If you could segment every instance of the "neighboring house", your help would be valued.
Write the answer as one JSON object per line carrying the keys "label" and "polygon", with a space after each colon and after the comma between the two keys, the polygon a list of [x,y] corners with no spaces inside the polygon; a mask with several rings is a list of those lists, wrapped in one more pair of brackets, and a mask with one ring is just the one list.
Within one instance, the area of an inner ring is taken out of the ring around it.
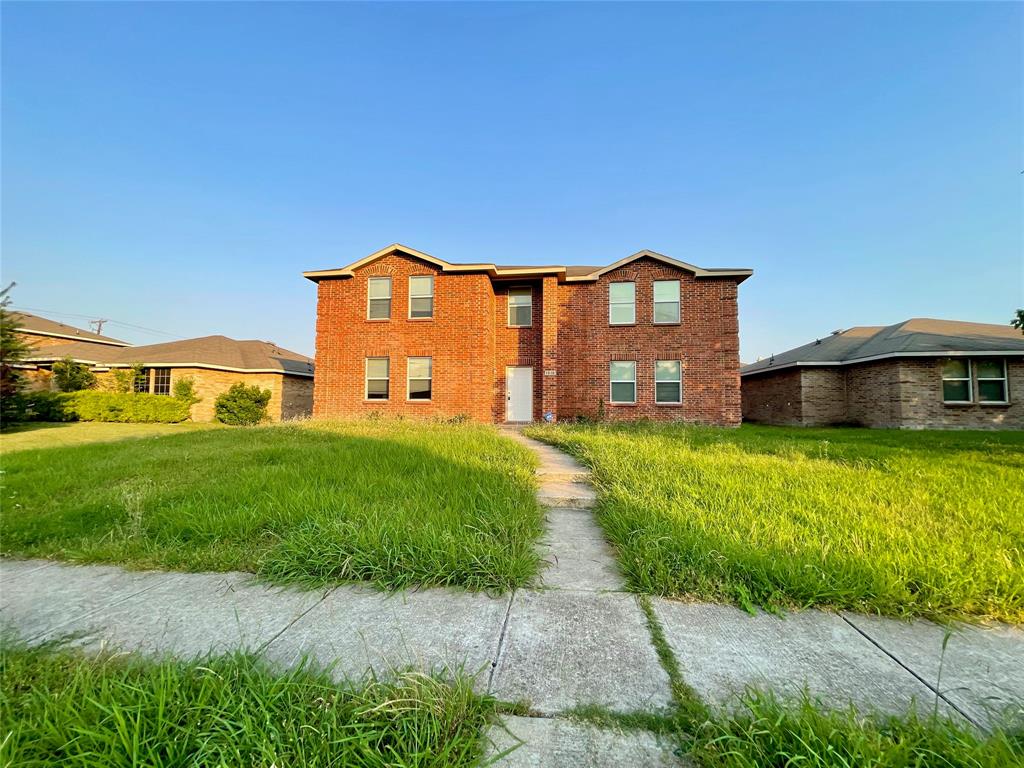
{"label": "neighboring house", "polygon": [[448,417],[464,415],[478,421],[516,422],[586,416],[616,420],[644,418],[736,426],[740,421],[737,299],[738,285],[753,273],[746,269],[704,269],[647,250],[606,266],[500,266],[488,263],[453,264],[396,243],[345,267],[303,273],[318,285],[314,417],[348,417],[372,413]]}
{"label": "neighboring house", "polygon": [[[71,342],[79,343],[88,348],[115,348],[130,347],[129,343],[35,315],[13,310],[10,314],[14,322],[15,332],[31,349],[34,353],[49,347],[65,345]],[[50,373],[35,366],[16,366],[21,369],[29,388],[37,390],[50,388]]]}
{"label": "neighboring house", "polygon": [[1024,334],[1010,326],[918,318],[894,325],[855,327],[743,367],[742,372],[743,419],[772,424],[813,426],[835,424],[909,428],[1024,428]]}
{"label": "neighboring house", "polygon": [[274,343],[254,340],[241,341],[217,335],[143,346],[118,347],[79,342],[48,346],[27,356],[25,364],[43,372],[50,369],[53,363],[66,357],[88,365],[96,373],[101,389],[112,381],[111,370],[143,364],[142,372],[135,382],[135,391],[171,396],[175,380],[186,377],[193,379],[196,395],[203,399],[192,408],[193,421],[213,420],[215,398],[237,381],[269,389],[272,394],[268,409],[272,421],[309,416],[312,409],[313,381],[313,362],[310,358],[278,347]]}

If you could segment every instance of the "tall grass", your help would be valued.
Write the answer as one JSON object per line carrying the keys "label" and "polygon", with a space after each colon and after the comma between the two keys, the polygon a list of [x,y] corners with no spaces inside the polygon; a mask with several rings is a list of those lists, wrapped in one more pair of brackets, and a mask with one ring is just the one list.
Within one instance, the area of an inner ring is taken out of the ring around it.
{"label": "tall grass", "polygon": [[387,683],[370,679],[353,686],[336,686],[325,674],[301,667],[289,672],[270,672],[255,657],[241,654],[187,664],[171,661],[147,662],[131,656],[88,658],[69,652],[57,652],[6,645],[0,649],[0,766],[26,768],[57,765],[86,768],[200,766],[374,766],[442,767],[475,765],[481,751],[481,731],[493,709],[492,701],[475,696],[469,681],[444,682],[420,674],[407,674]]}
{"label": "tall grass", "polygon": [[731,600],[745,606],[825,605],[897,615],[1024,621],[1024,433],[915,433],[849,429],[809,430],[745,426],[738,430],[642,424],[615,426],[564,425],[533,428],[531,435],[571,451],[592,467],[601,493],[597,518],[616,548],[632,588],[641,592]]}
{"label": "tall grass", "polygon": [[533,454],[484,426],[372,421],[214,430],[142,440],[5,453],[0,540],[5,553],[185,570],[247,570],[272,580],[316,585],[349,580],[370,581],[391,589],[419,583],[501,591],[528,583],[540,569],[534,543],[542,531],[542,517],[534,499]]}

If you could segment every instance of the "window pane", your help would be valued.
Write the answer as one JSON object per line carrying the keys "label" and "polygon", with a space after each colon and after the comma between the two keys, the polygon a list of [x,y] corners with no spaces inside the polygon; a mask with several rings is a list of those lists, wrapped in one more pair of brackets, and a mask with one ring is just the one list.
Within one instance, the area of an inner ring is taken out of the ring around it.
{"label": "window pane", "polygon": [[430,399],[431,395],[431,380],[410,380],[409,385],[409,399]]}
{"label": "window pane", "polygon": [[408,377],[411,379],[427,379],[431,377],[431,358],[425,357],[408,358]]}
{"label": "window pane", "polygon": [[508,301],[510,306],[530,306],[532,303],[532,289],[511,289],[509,292]]}
{"label": "window pane", "polygon": [[612,381],[635,381],[635,362],[631,361],[615,361],[610,363],[610,377]]}
{"label": "window pane", "polygon": [[170,369],[154,369],[153,374],[153,393],[159,395],[170,395]]}
{"label": "window pane", "polygon": [[433,276],[410,276],[410,296],[429,296],[433,294]]}
{"label": "window pane", "polygon": [[149,369],[144,369],[138,373],[134,381],[134,391],[137,393],[149,393]]}
{"label": "window pane", "polygon": [[614,382],[611,386],[611,402],[620,402],[631,403],[635,401],[635,384],[628,382]]}
{"label": "window pane", "polygon": [[368,294],[371,299],[380,298],[391,298],[391,282],[390,278],[370,278],[368,282]]}
{"label": "window pane", "polygon": [[949,359],[944,362],[943,369],[943,378],[968,378],[969,376],[967,361],[960,359]]}
{"label": "window pane", "polygon": [[391,300],[387,298],[383,299],[370,299],[369,315],[369,319],[386,319],[390,318],[391,310]]}
{"label": "window pane", "polygon": [[433,298],[429,297],[423,298],[411,298],[411,307],[410,316],[414,318],[427,317],[432,317]]}
{"label": "window pane", "polygon": [[675,323],[679,322],[679,304],[674,302],[671,303],[659,302],[654,304],[654,323]]}
{"label": "window pane", "polygon": [[371,380],[367,382],[367,395],[368,399],[388,399],[389,395],[389,381],[386,379],[378,379],[376,380]]}
{"label": "window pane", "polygon": [[629,324],[635,322],[635,307],[631,304],[624,304],[616,305],[614,304],[610,306],[610,322],[613,324]]}
{"label": "window pane", "polygon": [[1000,379],[1004,377],[1004,372],[1003,361],[1000,359],[989,359],[985,360],[978,360],[976,363],[977,378],[991,378]]}
{"label": "window pane", "polygon": [[678,403],[681,399],[680,395],[681,385],[678,383],[660,382],[656,382],[656,402],[661,403]]}
{"label": "window pane", "polygon": [[622,283],[609,283],[609,299],[611,303],[633,302],[635,295],[635,284],[631,282],[626,282]]}
{"label": "window pane", "polygon": [[656,361],[655,374],[656,381],[678,381],[680,378],[680,365],[679,361]]}
{"label": "window pane", "polygon": [[943,400],[949,402],[966,402],[970,401],[970,382],[966,380],[947,380],[943,382]]}
{"label": "window pane", "polygon": [[679,302],[679,281],[654,281],[654,302]]}
{"label": "window pane", "polygon": [[532,307],[528,306],[513,306],[509,308],[510,314],[509,324],[513,326],[530,326],[532,323]]}
{"label": "window pane", "polygon": [[1005,380],[989,380],[978,382],[979,402],[1003,402],[1007,401],[1005,384]]}
{"label": "window pane", "polygon": [[371,378],[384,379],[388,378],[389,372],[389,360],[386,358],[368,358],[366,362],[366,372],[367,378]]}

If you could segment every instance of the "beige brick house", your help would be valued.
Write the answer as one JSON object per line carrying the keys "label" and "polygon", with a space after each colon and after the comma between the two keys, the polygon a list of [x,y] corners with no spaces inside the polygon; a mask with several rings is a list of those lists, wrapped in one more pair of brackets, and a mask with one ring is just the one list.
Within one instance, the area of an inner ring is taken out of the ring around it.
{"label": "beige brick house", "polygon": [[107,387],[113,378],[111,370],[141,364],[144,368],[135,383],[135,391],[161,395],[172,395],[175,381],[187,377],[191,378],[200,401],[192,409],[192,420],[209,421],[213,419],[215,398],[238,381],[272,391],[268,411],[272,421],[309,416],[312,410],[313,382],[313,362],[311,358],[281,348],[271,342],[252,340],[241,341],[218,335],[142,346],[116,346],[77,342],[51,345],[36,349],[25,361],[29,374],[41,385],[53,363],[66,357],[89,366],[96,375],[101,388]]}
{"label": "beige brick house", "polygon": [[1024,334],[1009,326],[919,318],[888,326],[868,326],[851,328],[741,368],[743,418],[747,421],[785,425],[819,426],[837,424],[907,428],[1024,429]]}

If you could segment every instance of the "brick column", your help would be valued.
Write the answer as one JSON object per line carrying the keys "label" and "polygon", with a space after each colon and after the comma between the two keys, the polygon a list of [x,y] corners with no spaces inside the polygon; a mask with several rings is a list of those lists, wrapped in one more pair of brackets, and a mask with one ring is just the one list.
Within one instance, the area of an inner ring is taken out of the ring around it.
{"label": "brick column", "polygon": [[559,314],[558,293],[558,279],[553,276],[545,276],[542,281],[542,415],[549,412],[553,414],[556,421],[558,414],[558,318]]}

